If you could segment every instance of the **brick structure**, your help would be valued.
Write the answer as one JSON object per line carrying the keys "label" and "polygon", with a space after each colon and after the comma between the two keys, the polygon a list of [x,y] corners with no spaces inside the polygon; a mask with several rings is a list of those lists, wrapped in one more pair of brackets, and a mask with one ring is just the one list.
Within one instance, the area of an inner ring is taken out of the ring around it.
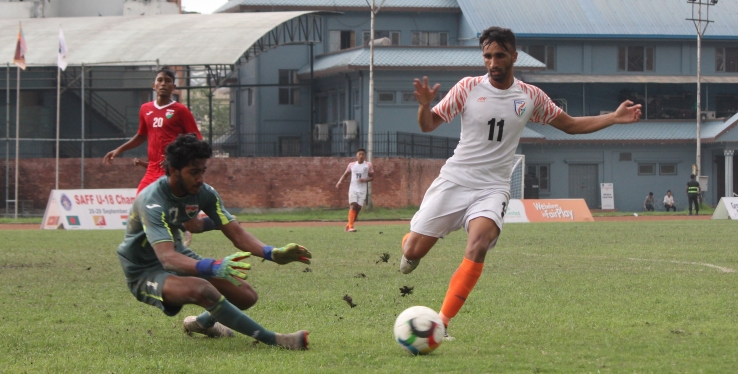
{"label": "brick structure", "polygon": [[[347,166],[354,158],[317,158],[215,158],[211,160],[205,179],[207,183],[215,187],[221,195],[227,207],[234,209],[308,208],[342,208],[347,206],[348,182],[344,182],[338,190],[335,185]],[[379,207],[394,208],[419,205],[426,189],[438,175],[445,160],[393,158],[374,159],[375,178],[372,185],[374,205]],[[44,210],[50,192],[55,183],[55,159],[24,159],[20,161],[19,186],[19,200],[31,200],[35,211]],[[101,159],[86,159],[84,185],[88,189],[111,188],[136,188],[144,172],[144,168],[132,166],[132,158],[117,158],[112,166],[102,164]],[[80,189],[80,159],[60,159],[60,170],[59,189]],[[10,159],[10,200],[14,195],[14,161]],[[1,207],[5,208],[5,172],[0,174],[0,189],[2,193]],[[0,170],[5,171],[5,160],[0,160]]]}

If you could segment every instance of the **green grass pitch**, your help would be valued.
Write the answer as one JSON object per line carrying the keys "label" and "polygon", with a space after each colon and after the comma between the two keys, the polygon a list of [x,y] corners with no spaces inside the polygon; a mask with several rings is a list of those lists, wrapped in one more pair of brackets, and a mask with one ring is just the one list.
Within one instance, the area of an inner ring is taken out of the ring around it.
{"label": "green grass pitch", "polygon": [[[735,373],[738,362],[738,263],[734,221],[602,222],[575,224],[507,224],[497,247],[488,256],[482,277],[449,330],[458,340],[444,343],[430,355],[416,358],[407,354],[393,341],[392,326],[397,315],[407,307],[421,304],[439,310],[450,276],[461,261],[466,235],[461,230],[440,241],[412,275],[399,274],[399,242],[408,225],[361,226],[355,234],[344,233],[342,226],[251,229],[252,234],[275,246],[292,241],[306,245],[314,254],[313,265],[293,264],[281,266],[255,259],[248,279],[260,295],[260,301],[247,313],[266,327],[279,332],[310,329],[310,351],[292,352],[254,344],[251,338],[239,335],[229,340],[188,337],[180,329],[183,317],[201,312],[199,307],[189,306],[172,319],[155,308],[137,302],[127,290],[115,250],[122,237],[122,231],[0,231],[0,372],[93,373],[400,373],[651,373]],[[191,247],[202,255],[220,257],[234,252],[228,241],[218,231],[195,236]],[[414,287],[411,295],[401,296],[402,286]],[[342,299],[350,294],[356,308]],[[390,253],[389,262],[382,262],[382,253]]]}

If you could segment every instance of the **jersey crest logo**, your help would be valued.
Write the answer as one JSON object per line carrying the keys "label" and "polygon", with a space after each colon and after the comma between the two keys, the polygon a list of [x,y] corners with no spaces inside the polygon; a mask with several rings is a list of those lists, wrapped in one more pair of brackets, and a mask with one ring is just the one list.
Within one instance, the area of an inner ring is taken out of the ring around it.
{"label": "jersey crest logo", "polygon": [[186,208],[186,214],[190,217],[199,212],[199,205],[186,205],[185,210]]}
{"label": "jersey crest logo", "polygon": [[150,111],[146,113],[146,116],[150,115],[154,112],[152,111]]}
{"label": "jersey crest logo", "polygon": [[514,106],[516,115],[520,117],[521,116],[525,113],[526,109],[526,104],[524,100],[514,100]]}
{"label": "jersey crest logo", "polygon": [[167,109],[166,116],[167,119],[171,119],[173,117],[174,111],[173,109]]}

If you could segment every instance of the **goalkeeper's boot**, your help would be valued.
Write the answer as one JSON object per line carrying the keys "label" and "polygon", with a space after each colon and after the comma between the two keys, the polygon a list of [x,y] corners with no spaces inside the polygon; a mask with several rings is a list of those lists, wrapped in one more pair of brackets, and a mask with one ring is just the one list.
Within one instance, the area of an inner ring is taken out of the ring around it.
{"label": "goalkeeper's boot", "polygon": [[183,323],[184,331],[190,336],[193,332],[201,334],[206,335],[212,338],[229,337],[233,337],[234,335],[233,331],[227,327],[218,322],[215,323],[212,327],[206,328],[204,327],[197,321],[196,316],[189,316],[184,319]]}
{"label": "goalkeeper's boot", "polygon": [[308,350],[308,337],[309,331],[301,330],[296,332],[288,334],[276,334],[276,342],[277,346],[287,349],[294,350]]}

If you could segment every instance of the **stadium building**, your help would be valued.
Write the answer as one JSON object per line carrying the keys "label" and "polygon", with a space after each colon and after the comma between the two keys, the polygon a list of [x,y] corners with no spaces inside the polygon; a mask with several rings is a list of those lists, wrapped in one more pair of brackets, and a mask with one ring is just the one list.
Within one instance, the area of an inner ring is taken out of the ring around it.
{"label": "stadium building", "polygon": [[[690,2],[666,0],[517,1],[498,6],[491,0],[389,0],[376,2],[373,77],[373,117],[370,121],[370,9],[365,0],[231,0],[211,16],[159,16],[172,35],[185,34],[191,39],[165,54],[155,53],[162,45],[143,38],[134,29],[153,26],[123,17],[103,17],[105,22],[88,19],[90,31],[131,30],[128,38],[119,36],[128,53],[117,62],[101,57],[85,69],[87,92],[81,100],[81,66],[73,61],[62,79],[63,96],[62,127],[62,137],[96,139],[83,148],[70,141],[61,146],[62,157],[99,157],[136,132],[138,106],[151,98],[150,81],[155,66],[176,65],[180,76],[178,100],[189,105],[201,91],[216,102],[216,88],[228,89],[227,124],[213,127],[215,114],[209,101],[202,119],[203,131],[221,156],[242,157],[348,156],[368,142],[371,121],[373,157],[447,158],[452,154],[460,132],[459,118],[429,134],[421,134],[416,121],[417,107],[413,94],[412,79],[426,75],[446,93],[461,77],[485,74],[477,39],[482,30],[495,24],[513,29],[518,38],[517,78],[540,87],[571,116],[595,115],[614,110],[625,98],[643,104],[644,119],[634,125],[617,125],[593,134],[572,136],[540,124],[528,124],[517,153],[525,155],[526,171],[538,179],[540,198],[584,198],[592,209],[600,208],[599,183],[614,183],[615,209],[638,212],[648,191],[659,197],[672,189],[679,209],[686,207],[685,185],[696,161],[696,109],[697,41]],[[711,6],[711,23],[702,41],[701,175],[706,176],[705,202],[714,205],[726,193],[727,180],[737,184],[731,154],[738,144],[738,87],[738,28],[730,17],[738,8],[732,1]],[[22,138],[53,139],[56,75],[53,57],[23,73],[21,96]],[[33,35],[35,28],[44,28],[53,49],[59,20],[24,20],[24,32]],[[40,140],[23,145],[20,157],[53,157],[53,151]],[[13,46],[0,46],[7,59],[13,52],[18,20],[7,20],[1,40]],[[12,59],[0,69],[0,83],[15,82]],[[220,33],[197,32],[213,25],[206,17],[222,17]],[[115,44],[88,45],[89,56],[98,51],[115,52]],[[84,101],[86,130],[80,134],[80,105]],[[272,21],[262,28],[247,27],[257,19]],[[233,12],[254,18],[226,19]],[[64,28],[70,40],[75,31],[64,22]],[[68,22],[82,29],[83,17]],[[0,150],[3,155],[10,146],[2,141]],[[1,90],[0,101],[6,102],[6,90]],[[170,17],[191,17],[179,22]],[[0,136],[10,128],[2,124]],[[7,114],[2,105],[0,119]]]}

